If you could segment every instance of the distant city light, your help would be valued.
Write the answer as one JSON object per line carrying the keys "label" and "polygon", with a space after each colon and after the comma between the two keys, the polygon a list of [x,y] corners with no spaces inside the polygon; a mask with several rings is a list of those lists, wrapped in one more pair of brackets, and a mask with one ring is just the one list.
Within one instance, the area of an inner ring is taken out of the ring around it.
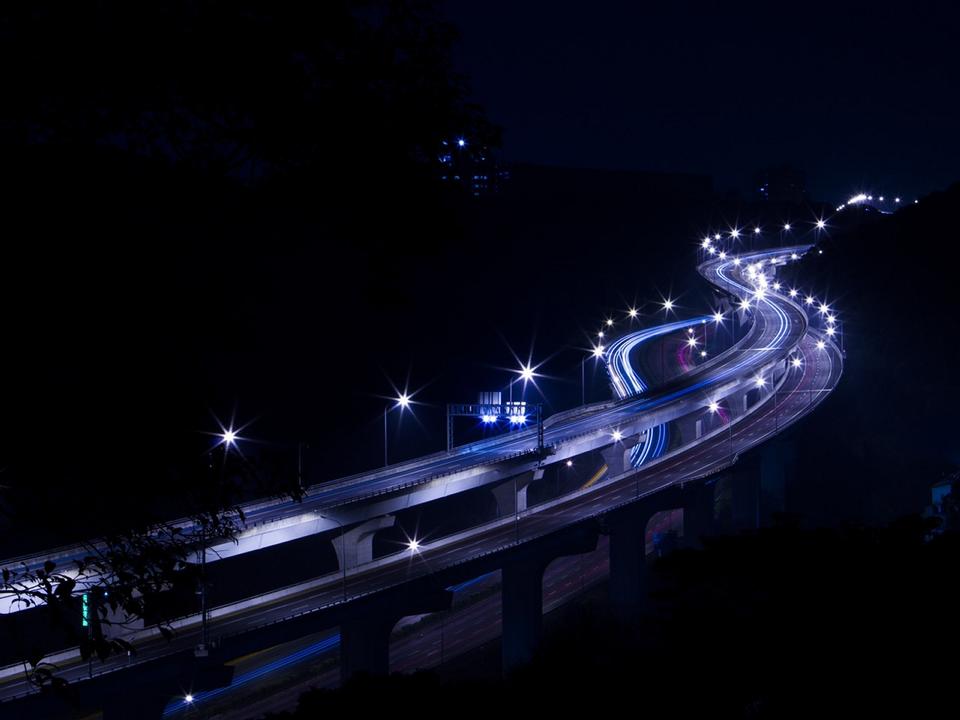
{"label": "distant city light", "polygon": [[733,261],[734,266],[740,266],[741,262],[742,261],[738,258],[734,258]]}
{"label": "distant city light", "polygon": [[690,337],[687,342],[688,346],[692,348],[697,346],[697,339],[694,337]]}
{"label": "distant city light", "polygon": [[701,358],[703,358],[707,356],[707,351],[705,350],[701,350],[700,354]]}
{"label": "distant city light", "polygon": [[819,307],[819,312],[822,314],[828,313],[830,308],[827,304],[823,303],[821,303]]}
{"label": "distant city light", "polygon": [[825,221],[821,219],[819,219],[816,223],[816,227],[821,230],[824,229],[825,225]]}
{"label": "distant city light", "polygon": [[797,253],[791,253],[791,259],[793,260],[797,260],[799,257]]}
{"label": "distant city light", "polygon": [[569,459],[565,463],[568,468],[573,466],[573,461]]}
{"label": "distant city light", "polygon": [[727,256],[727,255],[725,251],[721,251],[719,254],[719,258],[722,260],[725,260]]}
{"label": "distant city light", "polygon": [[723,322],[724,318],[724,314],[722,312],[718,311],[714,313],[713,318],[716,323],[720,323]]}
{"label": "distant city light", "polygon": [[836,329],[832,326],[831,326],[826,329],[826,334],[831,337],[836,333]]}
{"label": "distant city light", "polygon": [[481,416],[482,422],[486,424],[491,424],[496,422],[499,416],[492,414],[485,414]]}
{"label": "distant city light", "polygon": [[603,331],[599,331],[598,333],[598,337],[602,339],[604,337],[604,333]]}
{"label": "distant city light", "polygon": [[901,201],[900,197],[895,197],[894,201],[895,203],[899,203]]}
{"label": "distant city light", "polygon": [[630,308],[628,312],[629,317],[633,319],[637,317],[638,316],[638,312],[636,308]]}
{"label": "distant city light", "polygon": [[818,340],[816,344],[817,349],[822,351],[825,347],[825,342],[822,340]]}
{"label": "distant city light", "polygon": [[221,435],[222,441],[225,446],[229,447],[235,444],[237,439],[237,433],[232,429],[226,429]]}
{"label": "distant city light", "polygon": [[793,367],[797,368],[801,367],[802,362],[800,358],[801,357],[794,357],[791,362]]}
{"label": "distant city light", "polygon": [[805,300],[805,304],[809,306],[814,304],[815,303],[815,299],[811,296],[807,296]]}
{"label": "distant city light", "polygon": [[719,241],[721,239],[721,235],[720,233],[716,233],[714,236],[714,239]]}
{"label": "distant city light", "polygon": [[719,410],[720,404],[715,400],[709,402],[708,408],[710,412],[717,413]]}
{"label": "distant city light", "polygon": [[730,233],[731,237],[735,239],[739,237],[740,232],[739,229],[735,228],[733,229],[732,229]]}
{"label": "distant city light", "polygon": [[524,382],[528,382],[532,380],[534,376],[534,371],[531,365],[527,363],[527,365],[522,366],[519,372],[521,378]]}
{"label": "distant city light", "polygon": [[832,324],[836,323],[836,316],[832,314],[828,314],[826,318],[827,323]]}
{"label": "distant city light", "polygon": [[606,321],[606,324],[608,327],[613,325],[614,323],[613,319],[608,318]]}
{"label": "distant city light", "polygon": [[783,227],[783,228],[785,231],[789,231],[791,230],[791,226],[789,223],[785,223]]}
{"label": "distant city light", "polygon": [[184,702],[188,704],[192,704],[194,701],[194,697],[193,695],[188,693],[184,697]]}
{"label": "distant city light", "polygon": [[408,550],[412,553],[417,552],[421,546],[419,542],[416,538],[412,538],[407,544]]}
{"label": "distant city light", "polygon": [[603,345],[596,345],[593,349],[592,355],[596,358],[600,358],[603,356],[605,349]]}
{"label": "distant city light", "polygon": [[748,299],[742,299],[739,306],[740,310],[746,310],[750,308],[751,307],[750,303]]}
{"label": "distant city light", "polygon": [[462,139],[458,139],[457,143],[459,147],[464,147],[466,143],[465,144],[465,140],[461,138]]}
{"label": "distant city light", "polygon": [[761,228],[758,226],[754,228],[754,234],[760,234],[761,232]]}
{"label": "distant city light", "polygon": [[694,329],[692,327],[688,327],[687,330],[688,334],[690,334],[694,333]]}
{"label": "distant city light", "polygon": [[798,294],[797,290],[792,288],[793,289],[790,289],[788,295],[792,298],[796,298]]}
{"label": "distant city light", "polygon": [[774,290],[779,291],[781,287],[781,283],[779,281],[775,281],[772,286]]}
{"label": "distant city light", "polygon": [[847,204],[856,204],[861,203],[867,200],[868,198],[867,194],[860,193],[850,198],[847,202]]}
{"label": "distant city light", "polygon": [[611,435],[613,440],[617,442],[621,441],[623,436],[622,435],[621,431],[618,429],[613,431]]}
{"label": "distant city light", "polygon": [[674,301],[669,298],[663,301],[663,307],[665,311],[671,311],[674,306]]}
{"label": "distant city light", "polygon": [[704,249],[708,249],[711,245],[711,239],[708,237],[702,241],[701,246]]}
{"label": "distant city light", "polygon": [[407,408],[410,403],[410,397],[406,393],[402,393],[397,399],[397,405],[403,408]]}
{"label": "distant city light", "polygon": [[757,387],[764,387],[766,383],[766,381],[763,377],[759,376],[758,375],[755,379],[755,383]]}
{"label": "distant city light", "polygon": [[525,414],[515,414],[511,415],[509,419],[511,424],[520,425],[525,424],[527,419]]}

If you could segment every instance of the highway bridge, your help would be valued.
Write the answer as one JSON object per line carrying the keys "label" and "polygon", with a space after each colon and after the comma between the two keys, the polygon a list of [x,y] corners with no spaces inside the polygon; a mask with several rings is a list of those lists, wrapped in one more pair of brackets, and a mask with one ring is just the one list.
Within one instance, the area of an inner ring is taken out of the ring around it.
{"label": "highway bridge", "polygon": [[[236,542],[212,543],[205,555],[208,566],[310,536],[329,537],[338,558],[338,570],[296,584],[245,597],[209,609],[210,664],[324,628],[341,627],[341,673],[387,672],[389,631],[402,616],[444,609],[449,602],[449,587],[497,569],[502,572],[503,663],[508,670],[530,659],[539,637],[543,571],[554,559],[593,550],[600,532],[609,535],[611,596],[626,613],[637,606],[643,594],[645,528],[650,517],[661,510],[683,508],[685,531],[690,537],[708,528],[712,513],[712,485],[704,481],[811,411],[838,384],[844,357],[831,332],[815,328],[807,314],[825,312],[790,294],[776,279],[776,272],[810,249],[806,245],[753,252],[739,257],[713,252],[697,267],[715,289],[721,309],[718,314],[668,322],[616,338],[603,352],[616,398],[556,414],[544,422],[541,439],[536,428],[515,431],[417,459],[309,488],[302,503],[276,498],[246,505],[247,525]],[[175,639],[167,641],[151,626],[132,631],[128,638],[138,649],[136,656],[87,665],[74,647],[48,656],[63,677],[100,694],[112,683],[142,683],[140,717],[150,715],[184,684],[180,675],[201,638],[199,614],[174,620]],[[746,331],[736,343],[661,385],[651,387],[631,360],[638,348],[672,335],[733,321],[735,312]],[[388,554],[375,554],[375,535],[394,525],[397,514],[438,503],[480,488],[488,489],[496,503],[496,516],[438,537],[421,527],[422,536]],[[528,490],[559,465],[583,458],[600,458],[607,469],[598,480],[536,503],[528,503]],[[2,563],[39,567],[49,558],[62,567],[87,553],[82,547],[68,547]],[[31,692],[20,665],[0,669],[0,698],[14,699]]]}

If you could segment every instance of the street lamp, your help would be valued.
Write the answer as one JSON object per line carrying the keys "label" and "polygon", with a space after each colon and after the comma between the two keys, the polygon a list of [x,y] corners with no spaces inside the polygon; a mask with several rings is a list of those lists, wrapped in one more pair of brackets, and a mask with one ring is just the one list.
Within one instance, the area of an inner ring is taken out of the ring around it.
{"label": "street lamp", "polygon": [[584,357],[581,362],[581,405],[585,405],[585,365],[588,358],[600,359],[604,357],[605,347],[599,343],[592,350],[589,356]]}
{"label": "street lamp", "polygon": [[397,397],[393,405],[387,405],[384,410],[383,416],[384,444],[384,467],[388,466],[388,413],[395,408],[399,408],[401,413],[411,405],[411,398],[408,394],[404,392]]}

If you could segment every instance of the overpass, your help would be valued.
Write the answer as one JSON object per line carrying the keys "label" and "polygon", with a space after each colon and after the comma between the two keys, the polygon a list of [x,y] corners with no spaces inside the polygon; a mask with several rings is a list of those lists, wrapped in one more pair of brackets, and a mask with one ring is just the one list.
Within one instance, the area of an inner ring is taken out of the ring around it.
{"label": "overpass", "polygon": [[[619,400],[586,406],[548,418],[544,428],[544,453],[539,452],[535,430],[516,432],[308,489],[304,503],[271,500],[246,506],[249,523],[238,544],[210,548],[207,561],[248,553],[310,535],[329,535],[338,555],[338,571],[211,609],[210,628],[219,652],[237,654],[323,627],[341,625],[343,672],[386,670],[389,630],[402,615],[437,610],[448,600],[445,588],[497,568],[503,573],[504,666],[513,667],[530,658],[540,629],[539,581],[551,559],[592,549],[599,531],[610,534],[611,590],[623,608],[635,606],[642,592],[644,530],[648,518],[659,510],[681,506],[692,532],[708,511],[704,479],[736,461],[737,456],[783,430],[815,407],[840,380],[843,356],[831,339],[811,327],[804,308],[786,294],[773,290],[768,277],[808,248],[804,246],[753,253],[740,259],[711,258],[699,266],[700,273],[731,299],[738,300],[749,330],[735,345],[667,384],[651,391],[630,365],[630,353],[639,345],[689,327],[690,319],[621,337],[607,350],[606,361]],[[393,523],[393,513],[431,503],[480,487],[488,487],[497,499],[498,518],[374,558],[373,536]],[[590,453],[600,453],[609,469],[603,480],[528,507],[525,490],[550,466]],[[199,638],[199,617],[195,615],[175,620],[176,638],[167,643],[153,627],[136,631],[129,637],[141,650],[129,664],[144,666],[189,653]],[[51,656],[68,679],[79,679],[89,673],[74,648]],[[15,697],[26,692],[20,668],[0,668],[0,697]],[[127,665],[126,658],[111,658],[96,669],[102,678]],[[68,561],[77,548],[63,548],[54,553],[59,565]],[[654,441],[666,428],[673,442]],[[52,555],[41,554],[23,561],[34,564]]]}

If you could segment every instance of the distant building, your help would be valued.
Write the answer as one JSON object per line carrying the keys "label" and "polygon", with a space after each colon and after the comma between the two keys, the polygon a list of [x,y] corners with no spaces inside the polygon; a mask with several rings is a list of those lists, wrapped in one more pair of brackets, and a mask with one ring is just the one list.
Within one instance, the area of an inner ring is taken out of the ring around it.
{"label": "distant building", "polygon": [[509,177],[509,171],[500,167],[495,151],[482,144],[475,144],[466,138],[458,138],[451,140],[443,141],[437,158],[439,165],[439,177],[443,183],[460,187],[472,196],[477,197],[498,192],[503,184]]}
{"label": "distant building", "polygon": [[931,536],[942,533],[946,530],[958,530],[958,499],[956,490],[960,482],[960,472],[949,475],[931,486],[931,504],[923,511],[923,516],[928,518],[933,517],[940,519],[940,525],[932,532]]}
{"label": "distant building", "polygon": [[757,173],[754,180],[754,194],[763,201],[779,205],[798,205],[804,203],[806,194],[804,173],[797,169],[784,165],[767,168]]}

